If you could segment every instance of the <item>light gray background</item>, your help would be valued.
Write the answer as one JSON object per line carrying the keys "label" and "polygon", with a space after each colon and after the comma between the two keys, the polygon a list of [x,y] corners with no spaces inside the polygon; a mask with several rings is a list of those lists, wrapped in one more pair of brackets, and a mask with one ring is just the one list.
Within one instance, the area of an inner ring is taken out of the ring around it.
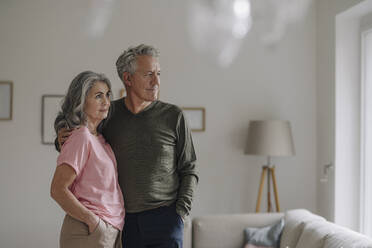
{"label": "light gray background", "polygon": [[11,110],[11,85],[9,84],[4,84],[0,83],[0,119],[6,119],[10,118]]}
{"label": "light gray background", "polygon": [[[11,79],[15,84],[13,112],[13,122],[0,122],[0,246],[9,248],[24,247],[57,247],[59,232],[64,211],[49,197],[50,182],[55,169],[57,154],[53,147],[41,144],[41,95],[46,94],[64,94],[74,76],[87,69],[105,73],[112,80],[114,91],[117,97],[122,84],[116,74],[114,63],[121,52],[130,45],[145,43],[154,45],[161,50],[161,99],[182,106],[204,106],[207,112],[206,131],[193,134],[198,160],[200,179],[192,212],[193,216],[206,214],[254,212],[261,168],[266,159],[243,154],[249,120],[268,119],[290,120],[297,153],[295,157],[274,159],[280,200],[282,209],[305,208],[326,215],[331,215],[332,185],[319,185],[320,168],[318,156],[328,149],[331,118],[330,100],[334,63],[330,58],[334,49],[334,14],[360,1],[352,0],[316,0],[306,17],[289,28],[280,43],[275,47],[268,48],[262,45],[254,28],[243,42],[239,55],[229,68],[220,68],[211,56],[193,49],[186,26],[188,1],[159,0],[117,1],[107,30],[99,38],[87,36],[81,24],[87,22],[89,1],[1,0],[0,5],[0,79]],[[267,205],[264,197],[262,204]]]}

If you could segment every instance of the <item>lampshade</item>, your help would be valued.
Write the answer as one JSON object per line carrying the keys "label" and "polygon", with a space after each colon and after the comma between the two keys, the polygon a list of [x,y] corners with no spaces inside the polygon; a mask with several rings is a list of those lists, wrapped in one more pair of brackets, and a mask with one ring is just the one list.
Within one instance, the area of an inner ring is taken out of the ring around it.
{"label": "lampshade", "polygon": [[274,120],[261,120],[259,121],[251,121],[249,127],[247,142],[245,152],[247,154],[255,155],[272,156],[291,156],[295,154],[294,144],[292,136],[290,123],[288,121]]}

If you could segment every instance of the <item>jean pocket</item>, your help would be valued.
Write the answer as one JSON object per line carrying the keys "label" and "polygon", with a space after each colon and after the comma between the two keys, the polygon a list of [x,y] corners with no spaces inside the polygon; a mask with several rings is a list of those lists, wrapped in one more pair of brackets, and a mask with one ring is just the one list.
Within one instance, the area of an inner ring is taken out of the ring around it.
{"label": "jean pocket", "polygon": [[180,224],[184,225],[184,221],[180,214],[179,215],[177,211],[175,211],[175,213]]}

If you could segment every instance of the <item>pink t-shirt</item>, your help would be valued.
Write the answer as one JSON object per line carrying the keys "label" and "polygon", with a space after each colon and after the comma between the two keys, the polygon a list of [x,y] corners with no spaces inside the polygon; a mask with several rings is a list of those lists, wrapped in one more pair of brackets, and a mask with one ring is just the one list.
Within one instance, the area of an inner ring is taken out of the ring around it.
{"label": "pink t-shirt", "polygon": [[102,135],[95,136],[90,133],[87,127],[83,126],[78,129],[73,131],[71,135],[67,140],[62,147],[61,152],[57,160],[57,165],[66,164],[70,165],[75,171],[77,176],[70,188],[71,191],[75,196],[83,205],[105,221],[111,224],[120,230],[122,230],[124,223],[124,214],[125,216],[123,196],[118,181],[116,160],[113,151]]}

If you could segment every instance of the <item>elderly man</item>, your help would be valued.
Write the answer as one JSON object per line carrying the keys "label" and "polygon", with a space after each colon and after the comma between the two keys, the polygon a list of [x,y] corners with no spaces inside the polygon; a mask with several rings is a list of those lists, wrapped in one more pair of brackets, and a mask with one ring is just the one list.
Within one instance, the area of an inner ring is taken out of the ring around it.
{"label": "elderly man", "polygon": [[[111,116],[103,130],[103,135],[112,147],[116,157],[119,182],[123,194],[126,211],[125,223],[123,233],[123,247],[128,248],[153,247],[182,247],[184,218],[190,213],[194,190],[198,182],[198,178],[195,166],[196,158],[190,130],[187,125],[183,112],[179,107],[157,100],[160,84],[160,66],[158,58],[159,54],[155,48],[143,44],[126,50],[119,56],[116,63],[118,75],[123,82],[127,93],[126,97],[112,102],[112,111]],[[63,142],[65,134],[59,133],[59,141]]]}

